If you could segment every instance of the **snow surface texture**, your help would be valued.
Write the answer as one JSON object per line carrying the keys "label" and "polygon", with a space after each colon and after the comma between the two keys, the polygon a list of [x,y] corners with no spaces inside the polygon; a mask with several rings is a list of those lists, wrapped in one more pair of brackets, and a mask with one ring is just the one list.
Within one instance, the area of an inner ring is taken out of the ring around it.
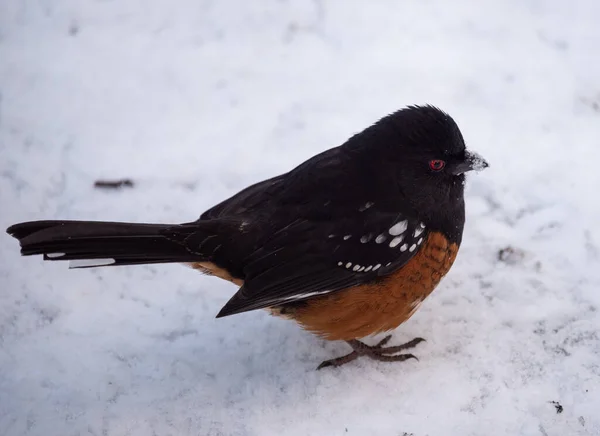
{"label": "snow surface texture", "polygon": [[[394,332],[393,345],[421,336],[428,339],[414,351],[421,360],[389,365],[362,358],[342,368],[314,371],[322,360],[348,353],[347,344],[323,342],[289,322],[258,311],[217,320],[213,318],[236,287],[178,265],[69,270],[66,264],[19,257],[16,240],[0,234],[0,435],[412,435],[416,436],[521,435],[600,435],[600,259],[598,141],[600,134],[600,1],[535,0],[279,1],[162,1],[2,0],[0,6],[0,227],[32,219],[99,219],[168,222],[192,221],[205,209],[251,183],[285,171],[318,152],[337,145],[382,116],[407,104],[433,103],[455,117],[471,149],[484,155],[492,167],[468,179],[466,232],[458,260],[446,279],[411,320]],[[115,191],[93,189],[95,179],[131,177],[136,186]]]}

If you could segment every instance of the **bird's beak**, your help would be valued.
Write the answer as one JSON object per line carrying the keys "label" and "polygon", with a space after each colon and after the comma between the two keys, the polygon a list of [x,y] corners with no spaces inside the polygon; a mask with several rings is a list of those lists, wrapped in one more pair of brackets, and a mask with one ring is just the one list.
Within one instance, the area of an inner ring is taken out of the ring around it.
{"label": "bird's beak", "polygon": [[465,159],[461,162],[456,163],[450,168],[452,175],[459,175],[472,170],[476,171],[480,171],[488,167],[488,164],[482,157],[475,153],[469,152],[465,152]]}

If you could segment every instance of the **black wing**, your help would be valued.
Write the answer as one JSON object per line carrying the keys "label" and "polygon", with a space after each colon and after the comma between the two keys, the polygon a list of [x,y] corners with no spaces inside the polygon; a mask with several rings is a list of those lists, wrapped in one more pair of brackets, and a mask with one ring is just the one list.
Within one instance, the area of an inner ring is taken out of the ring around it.
{"label": "black wing", "polygon": [[425,225],[418,220],[400,214],[378,212],[376,205],[365,203],[350,217],[333,221],[315,221],[299,219],[274,234],[265,245],[251,254],[244,262],[245,284],[220,311],[219,317],[256,309],[275,306],[333,292],[353,286],[370,282],[378,277],[387,275],[408,262],[416,253],[428,234]]}
{"label": "black wing", "polygon": [[229,198],[214,206],[206,211],[201,215],[200,220],[215,219],[222,217],[242,215],[255,208],[261,203],[270,190],[277,189],[287,174],[283,174],[254,184],[246,188]]}
{"label": "black wing", "polygon": [[207,210],[201,215],[200,220],[215,219],[244,216],[248,219],[256,218],[257,214],[264,217],[277,212],[284,203],[287,207],[291,203],[301,204],[305,205],[312,200],[316,200],[314,195],[323,194],[323,184],[325,186],[343,182],[344,177],[348,177],[349,170],[348,166],[349,156],[339,146],[325,151],[311,158],[289,172],[254,184],[246,188],[229,198]]}

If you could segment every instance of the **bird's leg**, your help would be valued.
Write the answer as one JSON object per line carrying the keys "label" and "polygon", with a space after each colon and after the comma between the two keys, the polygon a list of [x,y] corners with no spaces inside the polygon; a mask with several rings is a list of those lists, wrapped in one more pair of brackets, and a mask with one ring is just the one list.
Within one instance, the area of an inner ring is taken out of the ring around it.
{"label": "bird's leg", "polygon": [[322,362],[317,369],[320,369],[331,366],[337,367],[354,360],[361,356],[365,356],[375,360],[388,362],[403,361],[413,358],[419,360],[412,354],[394,354],[414,347],[424,340],[423,338],[416,338],[404,344],[390,347],[383,347],[391,339],[391,335],[388,335],[375,345],[371,346],[367,345],[360,341],[356,340],[351,340],[346,342],[353,348],[352,352],[344,356]]}

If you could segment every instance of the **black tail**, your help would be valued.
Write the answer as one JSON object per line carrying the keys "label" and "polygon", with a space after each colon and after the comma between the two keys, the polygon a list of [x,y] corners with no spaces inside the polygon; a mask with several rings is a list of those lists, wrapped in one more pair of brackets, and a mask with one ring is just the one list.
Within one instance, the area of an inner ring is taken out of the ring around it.
{"label": "black tail", "polygon": [[187,250],[180,241],[195,230],[189,226],[183,225],[148,224],[84,221],[36,221],[17,224],[7,228],[7,233],[19,240],[21,247],[21,254],[25,256],[43,254],[45,260],[72,260],[71,267],[76,268],[113,265],[125,265],[201,261],[202,257]]}

